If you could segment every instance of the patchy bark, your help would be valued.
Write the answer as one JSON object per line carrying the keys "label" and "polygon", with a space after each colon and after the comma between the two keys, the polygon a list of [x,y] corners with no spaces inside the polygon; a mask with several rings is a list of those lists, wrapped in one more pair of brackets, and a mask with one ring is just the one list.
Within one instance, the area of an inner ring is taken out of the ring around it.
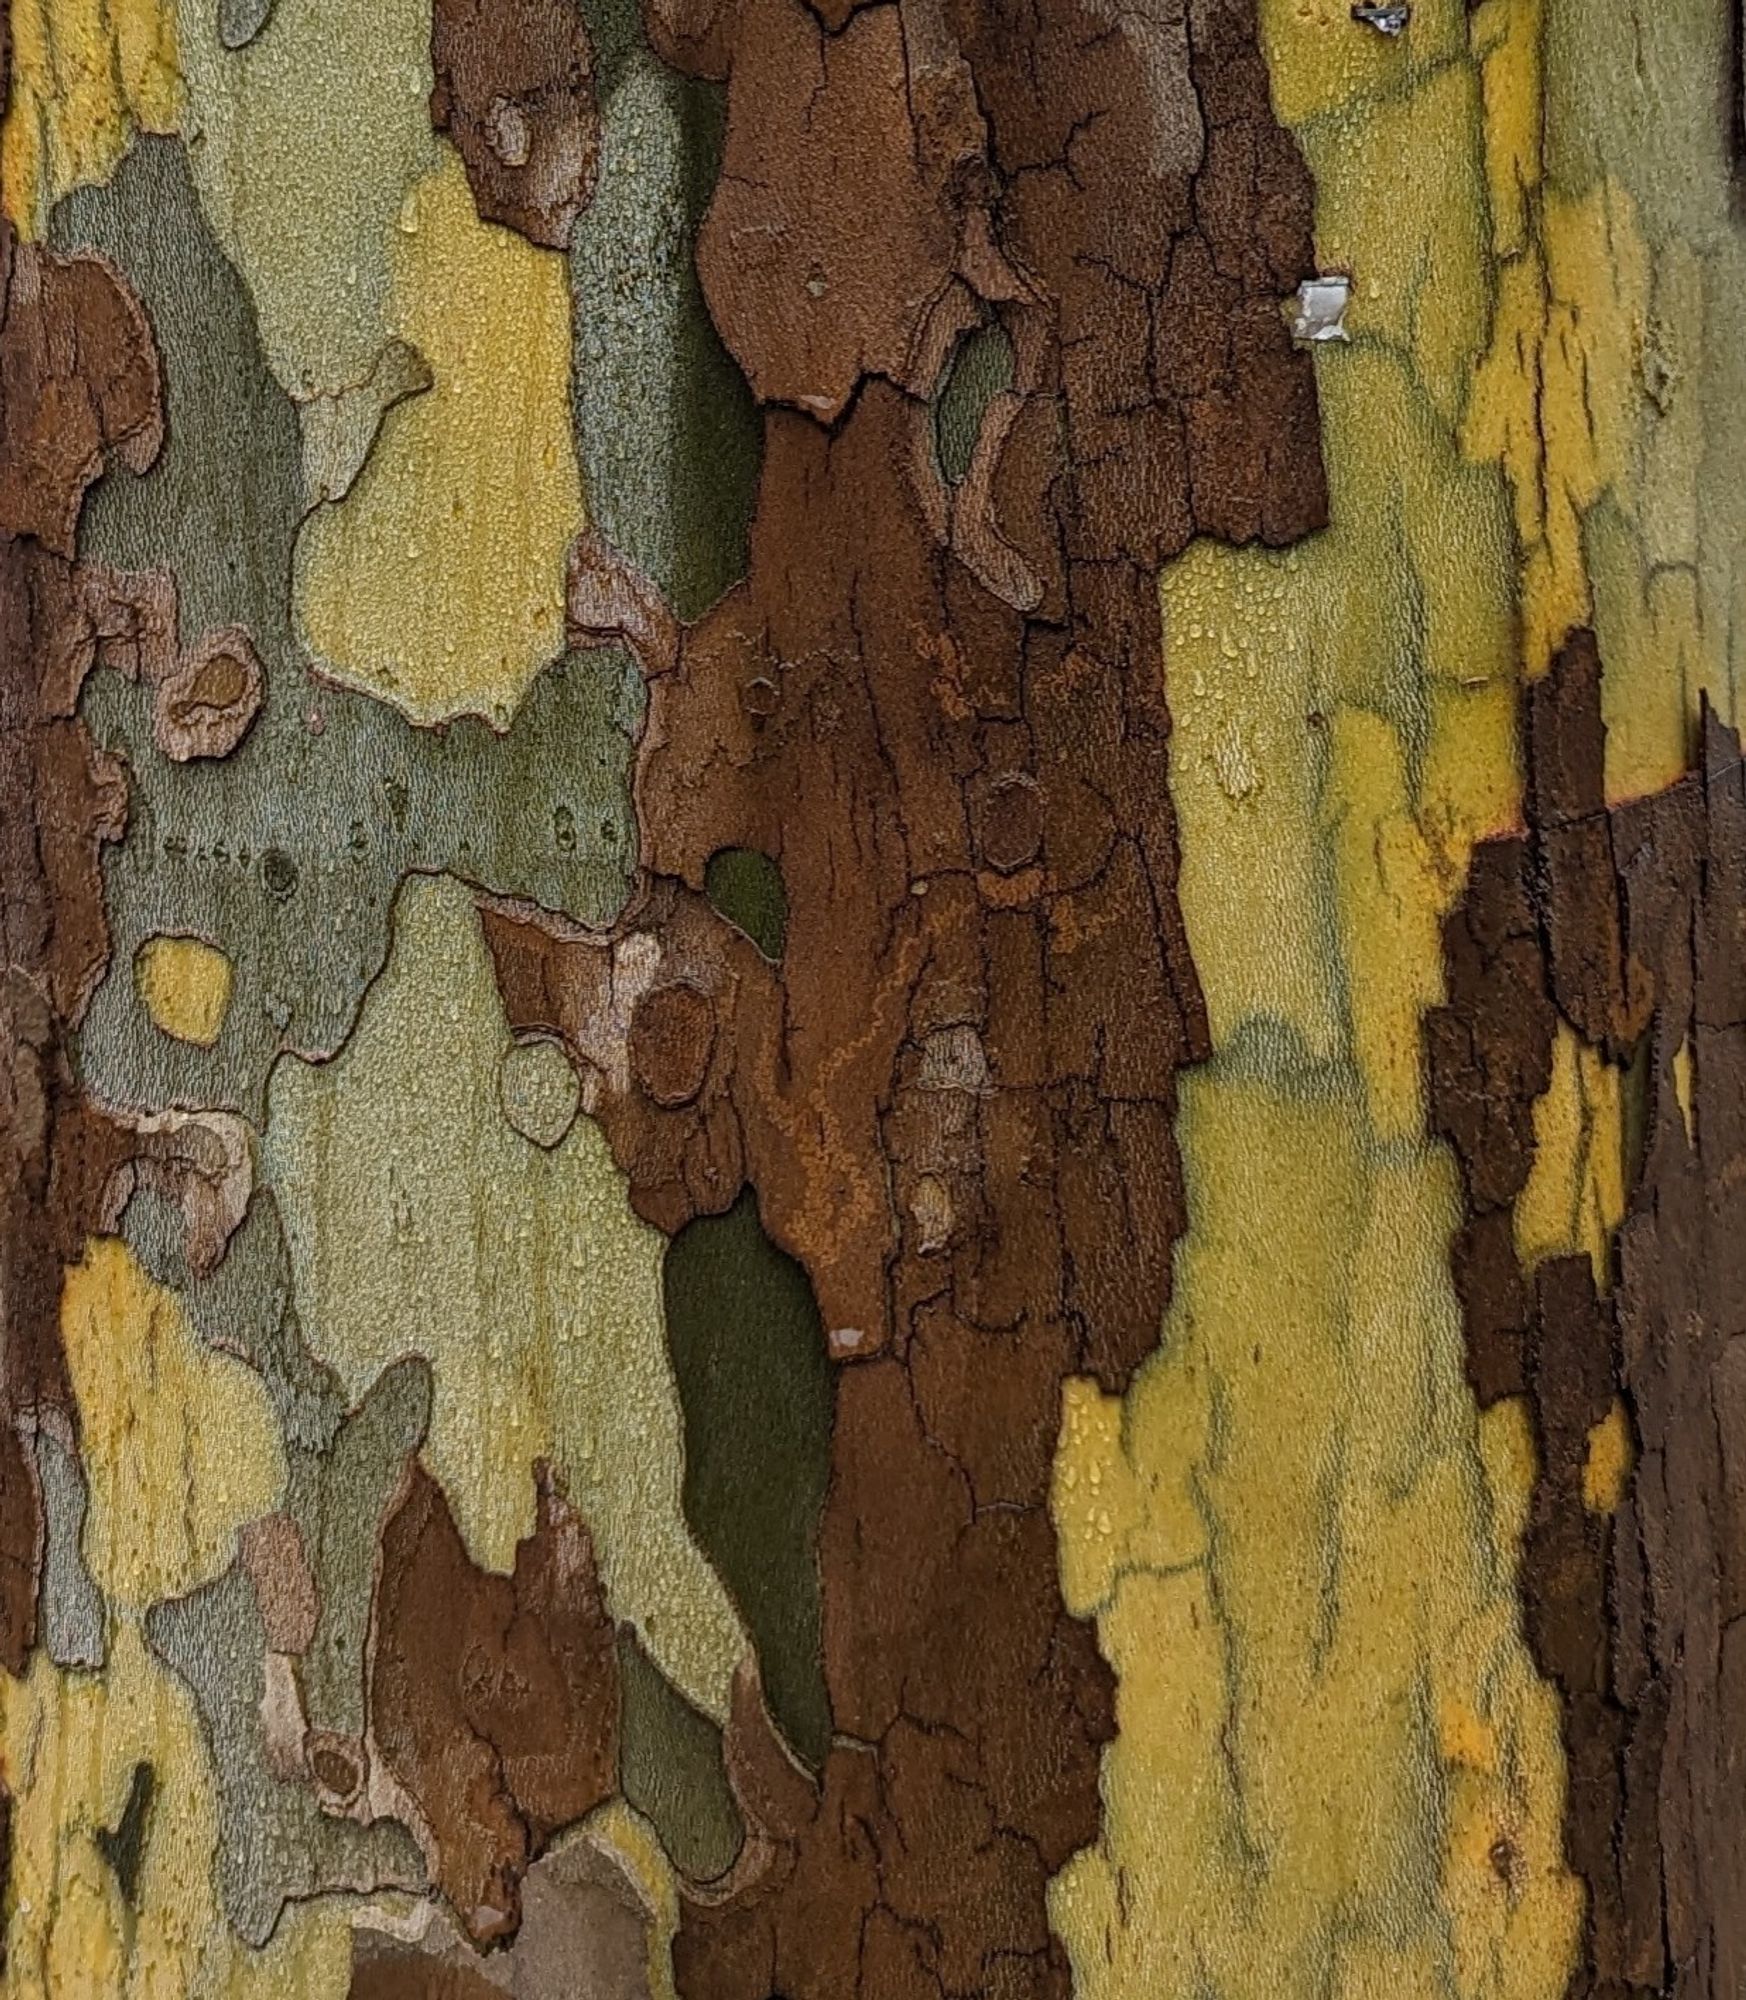
{"label": "patchy bark", "polygon": [[[1705,708],[1698,767],[1665,791],[1608,808],[1602,790],[1600,659],[1592,634],[1577,633],[1529,696],[1527,832],[1479,848],[1467,896],[1444,931],[1449,1004],[1427,1022],[1435,1116],[1460,1158],[1470,1211],[1457,1263],[1472,1380],[1482,1402],[1527,1395],[1540,1456],[1520,1587],[1536,1662],[1561,1690],[1570,1772],[1565,1845],[1588,1890],[1587,1940],[1571,1996],[1733,1995],[1746,1979],[1746,1822],[1738,1773],[1746,1684],[1738,1614],[1746,1600],[1746,1398],[1736,1302],[1742,1286],[1742,1080],[1746,1075],[1746,967],[1741,927],[1746,864],[1746,799],[1738,737]],[[1559,1255],[1521,1269],[1511,1229],[1535,1159],[1533,1106],[1548,1088],[1560,1023],[1625,1072],[1629,1194],[1600,1279],[1588,1255]]]}
{"label": "patchy bark", "polygon": [[[1310,265],[1308,174],[1273,116],[1250,4],[1214,0],[1121,21],[1057,0],[1023,20],[920,0],[816,12],[791,0],[653,9],[650,39],[683,73],[726,85],[725,162],[696,250],[703,297],[761,408],[763,459],[744,581],[688,608],[594,530],[575,549],[569,641],[629,646],[648,682],[635,782],[640,866],[629,908],[609,930],[524,870],[482,883],[480,908],[511,1026],[562,1039],[643,1217],[671,1236],[753,1194],[763,1229],[803,1270],[832,1362],[821,1499],[796,1502],[796,1541],[816,1554],[824,1713],[791,1745],[771,1715],[807,1712],[792,1672],[769,1705],[755,1655],[735,1675],[721,1751],[746,1838],[726,1875],[687,1885],[674,1969],[687,1996],[1064,1995],[1068,1960],[1047,1926],[1047,1878],[1097,1833],[1099,1752],[1113,1731],[1112,1680],[1088,1626],[1065,1610],[1047,1496],[1064,1382],[1077,1374],[1119,1393],[1156,1340],[1185,1213],[1173,1125],[1177,1071],[1207,1053],[1207,1022],[1178,907],[1158,567],[1200,534],[1285,545],[1327,512],[1312,378],[1279,310]],[[181,646],[177,568],[73,562],[81,499],[108,455],[144,475],[164,431],[157,355],[143,309],[111,268],[7,239],[1,522],[9,537],[6,754],[32,811],[8,826],[5,920],[15,1004],[6,1299],[10,1413],[73,1412],[56,1331],[63,1270],[130,1209],[129,1244],[103,1267],[148,1318],[174,1285],[202,1344],[247,1359],[284,1429],[286,1500],[141,1619],[152,1650],[189,1688],[217,1770],[220,1893],[235,1932],[259,1947],[295,1901],[431,1878],[474,1947],[513,1942],[552,1841],[619,1789],[624,1653],[583,1526],[548,1478],[508,1579],[477,1562],[428,1463],[431,1370],[403,1351],[355,1401],[302,1342],[277,1207],[251,1196],[247,1139],[214,1112],[141,1110],[139,1078],[232,1079],[197,1101],[258,1107],[293,1008],[277,989],[240,1007],[219,949],[221,997],[142,1027],[119,988],[101,1046],[131,1105],[112,1119],[81,1093],[67,1041],[108,961],[98,845],[124,831],[121,770],[96,752],[74,706],[93,661],[144,683],[158,765],[136,776],[152,801],[197,769],[340,736],[341,696],[300,712],[282,606],[214,618]],[[316,417],[300,440],[190,178],[166,141],[145,143],[89,208],[161,287],[172,400],[211,346],[210,408],[264,411],[256,583],[293,569],[303,504],[352,505],[370,426],[341,454]],[[572,14],[519,4],[436,9],[430,119],[460,150],[477,214],[559,247],[592,191],[597,144],[591,41]],[[188,401],[175,487],[113,489],[119,536],[152,549],[224,505],[226,467]],[[31,1460],[0,1461],[12,1589],[8,1662],[27,1656],[42,1534]],[[126,206],[144,197],[176,223],[224,299],[223,333],[191,328],[156,244]],[[782,882],[770,956],[711,900],[724,852],[766,857]],[[359,1953],[354,1991],[481,1983],[447,1931],[414,1971],[387,1941]],[[333,869],[303,827],[247,843],[272,915]],[[385,343],[363,388],[371,423],[435,378]],[[160,893],[223,902],[239,824]],[[333,1055],[380,960],[364,950],[335,973]],[[333,760],[368,773],[399,836],[408,780],[376,749]],[[436,816],[478,878],[456,783]],[[386,901],[358,891],[335,915],[379,934]],[[145,1811],[103,1829],[134,1871]],[[208,549],[187,554],[215,602],[234,587]],[[564,802],[549,814],[561,883],[576,821]],[[418,752],[451,765],[475,739],[460,728]]]}
{"label": "patchy bark", "polygon": [[95,649],[73,553],[82,495],[110,457],[143,471],[163,437],[157,359],[146,320],[118,275],[94,257],[65,259],[17,240],[10,222],[0,216],[0,800],[0,932],[5,958],[0,1023],[0,1313],[5,1372],[0,1397],[0,1662],[19,1673],[34,1640],[42,1526],[35,1477],[23,1439],[37,1423],[59,1424],[71,1438],[78,1422],[61,1352],[58,1325],[62,1265],[75,1260],[100,1211],[105,1183],[128,1149],[123,1133],[78,1093],[69,1041],[109,957],[98,854],[125,826],[127,792],[119,767],[96,751],[75,707]]}
{"label": "patchy bark", "polygon": [[[566,937],[499,906],[484,918],[511,1021],[564,1036],[643,1215],[670,1233],[755,1187],[765,1226],[811,1278],[840,1379],[819,1555],[833,1744],[816,1784],[739,1790],[754,1835],[731,1878],[689,1902],[675,1957],[683,1992],[704,1996],[1066,1991],[1066,1963],[1044,1920],[1046,1876],[1096,1832],[1098,1750],[1112,1729],[1109,1673],[1062,1603],[1045,1493],[1064,1378],[1085,1372],[1117,1391],[1156,1340],[1183,1203],[1171,1123],[1176,1069],[1205,1051],[1205,1021],[1177,909],[1156,566],[1199,532],[1283,542],[1320,523],[1326,507],[1308,362],[1290,350],[1278,302],[1309,269],[1307,176],[1271,114],[1250,11],[1217,4],[1112,34],[1071,6],[1029,20],[1020,65],[1010,24],[969,10],[875,6],[820,23],[792,0],[748,0],[737,8],[656,11],[656,45],[695,74],[728,79],[727,154],[697,255],[712,313],[766,411],[749,577],[695,624],[676,631],[646,579],[590,537],[572,573],[575,636],[631,643],[651,682],[636,792],[646,881],[612,938]],[[983,325],[1011,344],[1011,384],[987,398],[961,482],[941,469],[931,405],[966,334]],[[787,919],[779,968],[708,906],[709,863],[726,849],[764,853],[780,867]],[[729,1727],[730,1771],[747,1756],[743,1722]]]}

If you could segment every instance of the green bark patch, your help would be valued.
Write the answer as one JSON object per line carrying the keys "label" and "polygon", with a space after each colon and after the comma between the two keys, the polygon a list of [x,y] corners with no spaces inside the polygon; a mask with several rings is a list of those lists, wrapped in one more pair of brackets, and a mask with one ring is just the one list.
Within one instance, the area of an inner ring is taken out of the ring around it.
{"label": "green bark patch", "polygon": [[761,1226],[755,1193],[748,1189],[724,1216],[695,1219],[672,1240],[664,1262],[665,1318],[685,1424],[684,1512],[693,1535],[720,1573],[754,1641],[769,1712],[794,1749],[816,1768],[830,1747],[831,1718],[821,1662],[817,1532],[827,1481],[836,1389],[814,1296],[803,1269],[771,1242]]}
{"label": "green bark patch", "polygon": [[949,484],[960,484],[968,473],[988,405],[995,396],[1011,388],[1014,377],[1014,352],[1011,338],[998,323],[988,322],[972,330],[954,350],[935,399],[933,412],[936,451],[942,475]]}
{"label": "green bark patch", "polygon": [[704,887],[707,898],[719,914],[749,937],[766,959],[778,964],[783,956],[787,922],[787,900],[780,869],[770,857],[753,849],[723,848],[711,856],[706,868]]}
{"label": "green bark patch", "polygon": [[711,1881],[731,1868],[744,1840],[744,1826],[726,1778],[721,1729],[677,1690],[644,1651],[631,1626],[621,1626],[618,1646],[621,1681],[620,1777],[624,1799],[651,1822],[670,1861],[693,1881]]}

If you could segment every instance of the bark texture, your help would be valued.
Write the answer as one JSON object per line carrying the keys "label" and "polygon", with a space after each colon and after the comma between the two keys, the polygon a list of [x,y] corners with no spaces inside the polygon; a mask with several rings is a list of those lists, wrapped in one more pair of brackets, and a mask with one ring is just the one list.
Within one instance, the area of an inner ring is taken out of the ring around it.
{"label": "bark texture", "polygon": [[[689,1905],[675,1951],[681,1992],[721,1996],[1066,1992],[1066,1962],[1045,1921],[1046,1878],[1096,1832],[1097,1752],[1112,1730],[1109,1672],[1062,1604],[1046,1495],[1064,1379],[1086,1373],[1117,1393],[1155,1341],[1184,1212],[1172,1124],[1175,1072],[1205,1050],[1204,1016],[1177,909],[1156,566],[1199,532],[1286,542],[1323,519],[1325,500],[1308,363],[1291,350],[1278,302],[1309,269],[1308,177],[1272,115],[1250,14],[1221,4],[1113,37],[1075,6],[1018,22],[968,9],[869,7],[838,19],[755,1],[650,17],[658,48],[728,88],[723,179],[697,245],[706,298],[766,415],[747,581],[684,629],[618,553],[589,537],[572,567],[573,636],[630,641],[651,688],[635,788],[645,880],[613,939],[566,939],[502,913],[485,918],[511,1022],[560,1034],[594,1079],[592,1100],[643,1215],[670,1233],[755,1187],[765,1226],[811,1278],[840,1382],[819,1548],[832,1746],[818,1774],[767,1787],[741,1767],[774,1754],[728,1735],[728,1761],[751,1835],[733,1876]],[[779,967],[707,905],[707,866],[723,850],[755,850],[778,865],[788,913]],[[952,483],[937,447],[936,397],[978,326],[1006,343],[1009,381],[977,411],[967,471]]]}
{"label": "bark texture", "polygon": [[[224,0],[216,7],[11,0],[0,62],[0,1827],[7,1993],[458,2000],[867,2000],[1732,1999],[1746,1989],[1740,1217],[1746,1065],[1746,787],[1733,714],[1745,279],[1712,21],[1569,0],[1419,0],[1410,22],[1280,0],[374,0]],[[1351,323],[1311,357],[1286,308],[1319,250]]]}
{"label": "bark texture", "polygon": [[[1571,1995],[1731,1994],[1746,1976],[1746,1820],[1740,1785],[1742,1526],[1746,1504],[1746,1423],[1740,1342],[1742,1085],[1746,1072],[1746,958],[1742,958],[1746,815],[1739,737],[1704,709],[1697,767],[1667,790],[1608,809],[1605,799],[1600,652],[1588,632],[1576,634],[1528,696],[1528,827],[1478,849],[1468,893],[1444,932],[1450,1000],[1427,1024],[1436,1115],[1461,1160],[1470,1213],[1456,1257],[1473,1383],[1482,1402],[1527,1395],[1540,1461],[1520,1583],[1537,1664],[1561,1689],[1569,1767],[1566,1848],[1589,1896],[1583,1958]],[[1598,1270],[1588,1255],[1552,1256],[1523,1269],[1511,1225],[1535,1162],[1534,1106],[1552,1082],[1554,1036],[1562,1029],[1625,1070],[1628,1201]]]}

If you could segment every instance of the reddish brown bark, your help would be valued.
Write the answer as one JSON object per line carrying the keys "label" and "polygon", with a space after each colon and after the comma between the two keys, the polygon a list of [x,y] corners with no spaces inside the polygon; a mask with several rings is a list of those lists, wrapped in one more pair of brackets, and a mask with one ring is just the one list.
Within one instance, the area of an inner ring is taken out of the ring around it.
{"label": "reddish brown bark", "polygon": [[415,1463],[403,1498],[384,1528],[376,1600],[370,1713],[381,1756],[428,1826],[435,1850],[433,1879],[478,1944],[512,1935],[520,1922],[520,1884],[528,1865],[553,1833],[576,1822],[617,1791],[619,1708],[614,1626],[607,1614],[587,1529],[541,1467],[536,1531],[518,1546],[514,1573],[507,1578],[474,1566],[439,1486]]}
{"label": "reddish brown bark", "polygon": [[477,212],[482,218],[515,229],[535,243],[561,250],[568,247],[570,227],[592,193],[599,146],[591,45],[578,7],[563,0],[438,0],[432,11],[432,125],[452,138],[464,161]]}

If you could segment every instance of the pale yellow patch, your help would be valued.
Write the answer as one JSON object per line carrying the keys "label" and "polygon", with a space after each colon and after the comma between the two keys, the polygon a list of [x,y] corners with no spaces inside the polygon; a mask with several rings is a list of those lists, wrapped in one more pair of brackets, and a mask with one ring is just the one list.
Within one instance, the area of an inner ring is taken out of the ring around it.
{"label": "pale yellow patch", "polygon": [[1528,1181],[1516,1202],[1513,1215],[1514,1240],[1519,1259],[1526,1269],[1547,1257],[1582,1252],[1590,1257],[1597,1287],[1605,1291],[1611,1285],[1611,1236],[1625,1213],[1621,1074],[1560,1019],[1553,1047],[1551,1081],[1533,1108],[1534,1154]]}
{"label": "pale yellow patch", "polygon": [[217,1041],[230,1005],[233,982],[232,964],[223,952],[194,937],[162,935],[147,939],[135,954],[134,971],[138,993],[155,1026],[167,1036],[208,1048]]}
{"label": "pale yellow patch", "polygon": [[1131,1534],[1143,1513],[1121,1438],[1122,1400],[1102,1393],[1088,1378],[1069,1378],[1063,1387],[1061,1432],[1052,1477],[1051,1510],[1061,1541],[1063,1594],[1074,1615],[1086,1618],[1107,1601]]}
{"label": "pale yellow patch", "polygon": [[412,189],[396,241],[386,332],[417,347],[434,373],[434,388],[391,411],[358,480],[344,500],[318,508],[301,531],[295,559],[294,600],[302,632],[329,674],[396,704],[421,723],[476,711],[504,728],[536,672],[563,650],[565,553],[583,518],[569,407],[570,308],[565,259],[478,219],[459,156],[444,144],[439,166]]}
{"label": "pale yellow patch", "polygon": [[177,1294],[152,1282],[123,1240],[92,1239],[82,1260],[66,1272],[60,1325],[82,1426],[81,1453],[91,1498],[83,1549],[94,1580],[114,1604],[141,1608],[187,1591],[222,1572],[232,1559],[236,1529],[277,1507],[286,1474],[278,1426],[262,1379],[242,1363],[195,1340]]}
{"label": "pale yellow patch", "polygon": [[661,1235],[636,1217],[599,1127],[583,1116],[550,1151],[517,1134],[502,1114],[497,1069],[511,1041],[469,891],[449,879],[411,877],[400,892],[392,953],[344,1050],[326,1065],[284,1060],[273,1078],[263,1164],[286,1217],[300,1318],[311,1346],[359,1396],[391,1360],[414,1350],[430,1358],[436,1390],[425,1460],[442,1484],[475,1560],[504,1572],[534,1521],[533,1462],[551,1459],[590,1526],[614,1616],[633,1619],[662,1670],[699,1706],[723,1719],[732,1672],[748,1643],[718,1577],[690,1538],[681,1509],[682,1422],[663,1329]]}
{"label": "pale yellow patch", "polygon": [[176,129],[182,103],[173,4],[168,0],[10,0],[12,43],[11,101],[0,129],[0,185],[6,213],[26,238],[41,235],[54,201],[79,186],[108,180],[139,129],[162,133]]}
{"label": "pale yellow patch", "polygon": [[1616,1398],[1607,1413],[1587,1434],[1582,1486],[1585,1508],[1597,1515],[1609,1515],[1617,1510],[1636,1460],[1629,1419],[1622,1401]]}
{"label": "pale yellow patch", "polygon": [[1696,1144],[1694,1080],[1694,1060],[1689,1036],[1683,1038],[1673,1058],[1673,1074],[1676,1097],[1688,1144]]}
{"label": "pale yellow patch", "polygon": [[[343,2000],[350,1980],[350,1933],[343,1914],[330,1904],[292,1905],[265,1949],[251,1949],[233,1937],[214,1889],[219,1825],[206,1742],[186,1689],[148,1650],[134,1621],[125,1617],[115,1629],[104,1675],[59,1672],[39,1650],[22,1681],[0,1676],[0,1751],[13,1814],[3,1994],[10,2000]],[[157,1790],[146,1824],[136,1909],[130,1909],[93,1836],[121,1819],[137,1763],[152,1766]]]}

